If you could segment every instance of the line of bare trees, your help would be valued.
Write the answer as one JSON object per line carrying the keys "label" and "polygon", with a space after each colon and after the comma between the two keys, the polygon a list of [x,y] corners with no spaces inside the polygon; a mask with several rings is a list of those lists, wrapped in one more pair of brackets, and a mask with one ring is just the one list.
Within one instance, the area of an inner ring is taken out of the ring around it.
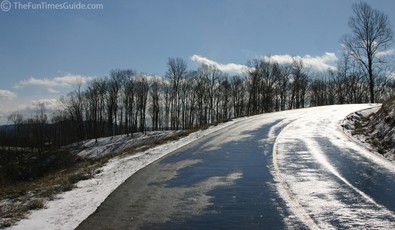
{"label": "line of bare trees", "polygon": [[[49,120],[44,103],[38,106],[37,115],[33,118],[25,120],[16,112],[9,117],[10,123],[15,125],[14,135],[8,136],[20,137],[19,141],[6,141],[7,145],[13,142],[15,146],[34,145],[40,148],[46,145],[62,146],[83,140],[122,134],[131,135],[149,130],[173,130],[188,129],[238,117],[276,111],[322,105],[352,103],[365,103],[370,101],[369,83],[357,63],[346,55],[340,60],[336,70],[329,70],[325,73],[315,73],[306,68],[300,59],[295,58],[292,64],[280,64],[269,58],[249,61],[243,74],[230,76],[220,71],[216,66],[202,65],[196,70],[188,70],[186,62],[179,58],[170,58],[167,63],[168,71],[164,77],[143,75],[132,70],[112,70],[108,77],[93,79],[85,85],[77,82],[74,91],[61,98],[63,107],[54,113]],[[393,92],[393,84],[389,83],[387,75],[376,79],[375,95],[378,100],[388,98]],[[31,131],[25,131],[21,134],[21,126]]]}
{"label": "line of bare trees", "polygon": [[[85,85],[77,82],[73,91],[61,98],[62,108],[48,116],[45,104],[38,104],[36,113],[33,117],[26,119],[17,111],[9,116],[10,127],[0,129],[0,162],[2,171],[7,170],[6,175],[17,173],[13,179],[31,175],[31,166],[46,168],[36,162],[47,162],[43,158],[48,149],[74,143],[84,140],[123,134],[133,137],[134,133],[155,130],[179,130],[188,129],[243,116],[315,106],[351,103],[369,103],[371,99],[368,80],[358,63],[345,54],[340,60],[337,67],[324,73],[316,73],[305,67],[300,59],[295,58],[291,64],[280,64],[269,58],[249,61],[245,68],[244,74],[230,76],[220,71],[216,66],[202,65],[196,70],[188,70],[186,62],[179,58],[170,58],[167,63],[168,71],[164,77],[145,75],[132,70],[112,70],[108,77],[93,79]],[[381,101],[394,95],[395,83],[387,76],[376,77],[375,98]]]}

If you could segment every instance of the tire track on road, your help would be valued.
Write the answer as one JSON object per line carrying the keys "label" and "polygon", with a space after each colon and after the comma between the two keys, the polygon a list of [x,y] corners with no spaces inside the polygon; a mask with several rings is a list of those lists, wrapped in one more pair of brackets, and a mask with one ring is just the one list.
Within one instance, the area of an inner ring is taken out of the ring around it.
{"label": "tire track on road", "polygon": [[[296,216],[307,226],[311,229],[320,229],[315,222],[310,216],[299,202],[296,197],[292,192],[289,186],[282,175],[277,160],[277,141],[283,134],[288,128],[291,124],[295,122],[298,118],[286,124],[284,128],[280,132],[277,136],[273,145],[273,167],[274,171],[273,175],[276,181],[278,181],[279,185],[277,185],[280,196],[290,205],[291,211]],[[273,126],[270,133],[272,134],[275,133],[276,126]]]}

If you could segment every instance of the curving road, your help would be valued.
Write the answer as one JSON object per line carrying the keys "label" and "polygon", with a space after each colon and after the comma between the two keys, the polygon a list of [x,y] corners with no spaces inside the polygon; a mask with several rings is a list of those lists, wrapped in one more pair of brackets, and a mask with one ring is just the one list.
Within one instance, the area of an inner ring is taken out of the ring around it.
{"label": "curving road", "polygon": [[260,115],[236,122],[226,128],[198,140],[149,165],[132,176],[114,191],[93,214],[80,224],[77,229],[296,229],[330,229],[347,228],[370,229],[395,228],[395,165],[368,152],[348,139],[341,131],[340,121],[348,114],[354,111],[370,107],[366,105],[345,105],[304,109]]}

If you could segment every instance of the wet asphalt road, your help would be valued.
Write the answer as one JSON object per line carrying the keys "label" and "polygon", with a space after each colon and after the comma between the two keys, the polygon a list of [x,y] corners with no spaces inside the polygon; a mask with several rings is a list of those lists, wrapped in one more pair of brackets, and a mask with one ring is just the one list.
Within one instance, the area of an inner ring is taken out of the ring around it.
{"label": "wet asphalt road", "polygon": [[[250,126],[251,120],[237,123],[226,129],[212,134],[181,149],[139,171],[113,192],[96,211],[76,229],[132,229],[284,229],[284,217],[290,215],[283,200],[278,196],[270,169],[274,139],[268,137],[270,129],[282,119],[263,123],[257,126]],[[304,228],[303,222],[295,225]]]}
{"label": "wet asphalt road", "polygon": [[[395,193],[395,178],[391,172],[362,155],[356,153],[354,148],[340,147],[336,136],[327,137],[326,129],[331,119],[330,108],[323,118],[317,117],[314,124],[307,118],[305,110],[262,115],[237,122],[226,128],[211,134],[176,151],[140,170],[114,191],[91,216],[81,223],[77,229],[310,229],[328,228],[333,229],[343,229],[356,227],[360,229],[384,228],[393,226],[395,222],[395,203],[393,197]],[[292,127],[294,137],[285,135],[279,143],[275,142],[286,127],[290,127],[296,119],[300,122]],[[302,134],[306,126],[314,126],[311,137]],[[283,149],[283,154],[274,159],[273,147]]]}

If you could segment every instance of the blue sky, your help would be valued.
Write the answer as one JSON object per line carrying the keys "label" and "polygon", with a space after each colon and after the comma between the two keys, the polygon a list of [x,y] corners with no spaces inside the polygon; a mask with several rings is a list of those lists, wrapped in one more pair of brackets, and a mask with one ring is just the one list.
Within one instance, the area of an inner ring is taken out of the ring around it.
{"label": "blue sky", "polygon": [[[121,0],[78,1],[82,3],[98,3],[104,5],[102,10],[51,10],[15,9],[17,2],[28,4],[30,0],[8,0],[11,4],[11,9],[7,12],[0,10],[0,124],[9,111],[32,109],[34,103],[41,100],[49,102],[72,90],[72,82],[77,78],[88,80],[92,78],[106,76],[111,69],[129,68],[150,74],[164,75],[166,71],[166,63],[169,57],[179,57],[185,59],[190,69],[195,69],[203,62],[218,63],[226,71],[229,64],[242,65],[252,59],[272,55],[280,59],[295,55],[306,58],[312,62],[333,66],[340,51],[340,38],[350,31],[347,24],[352,13],[351,4],[358,1],[336,0],[155,0]],[[366,3],[388,15],[394,31],[395,19],[395,0],[373,0]],[[67,1],[48,0],[47,3],[63,3]]]}

